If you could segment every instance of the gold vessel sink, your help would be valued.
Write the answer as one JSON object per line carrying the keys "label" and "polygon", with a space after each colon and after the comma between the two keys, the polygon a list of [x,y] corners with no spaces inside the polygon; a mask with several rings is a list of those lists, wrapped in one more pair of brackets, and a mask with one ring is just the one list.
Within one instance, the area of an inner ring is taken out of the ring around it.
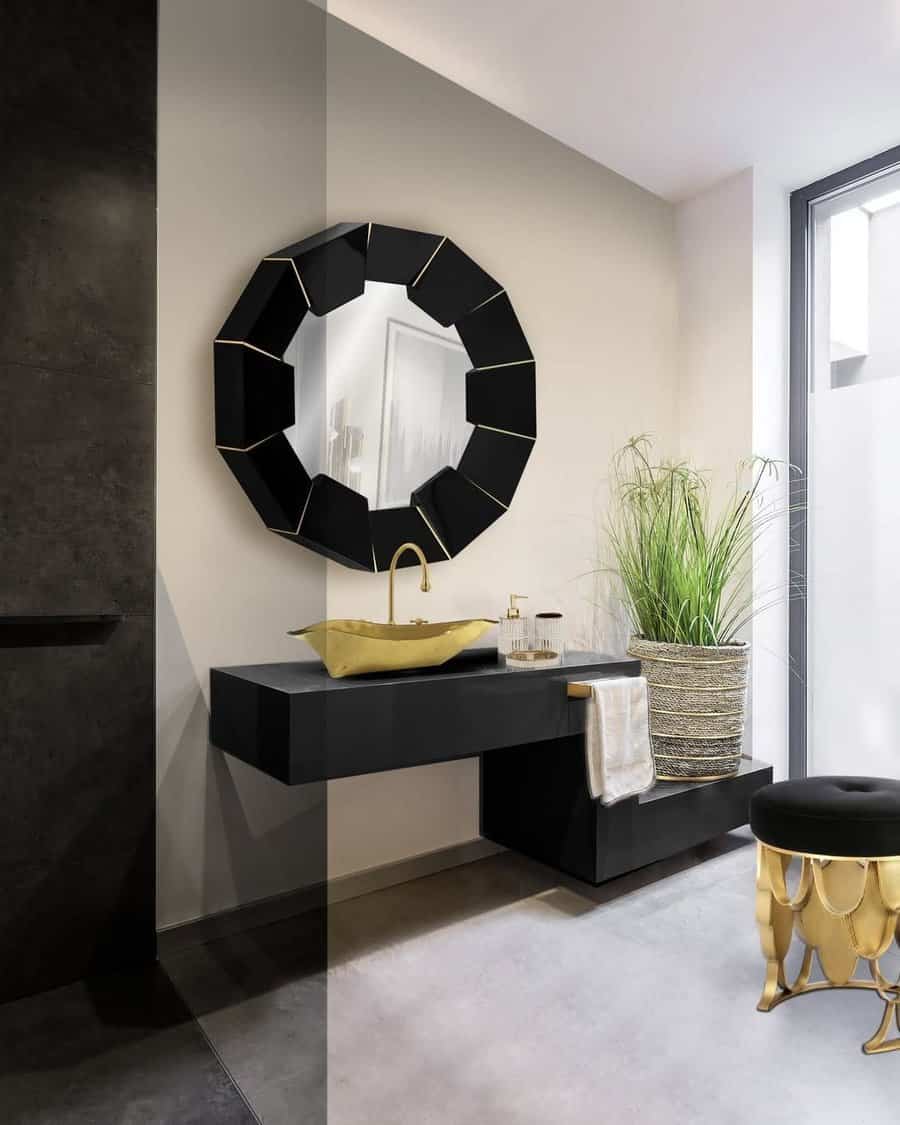
{"label": "gold vessel sink", "polygon": [[459,653],[483,635],[496,622],[486,619],[476,619],[430,623],[392,624],[358,620],[339,619],[325,621],[289,632],[291,636],[303,637],[321,658],[329,674],[335,678],[368,673],[406,670],[440,665]]}
{"label": "gold vessel sink", "polygon": [[325,621],[293,631],[288,635],[303,637],[321,658],[332,678],[369,673],[408,670],[441,665],[478,639],[496,622],[488,619],[473,619],[432,623],[417,619],[408,624],[395,624],[395,606],[394,587],[396,568],[401,557],[408,551],[417,556],[421,569],[420,590],[427,594],[431,588],[426,556],[417,544],[407,541],[395,551],[389,567],[388,596],[388,623],[379,623],[363,620],[342,619]]}

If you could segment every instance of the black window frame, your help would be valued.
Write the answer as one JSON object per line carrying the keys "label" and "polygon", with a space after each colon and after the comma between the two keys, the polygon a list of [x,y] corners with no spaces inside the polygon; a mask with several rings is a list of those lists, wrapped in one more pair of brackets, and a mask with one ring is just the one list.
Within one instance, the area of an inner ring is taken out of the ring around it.
{"label": "black window frame", "polygon": [[[789,438],[790,460],[801,480],[809,487],[808,434],[808,406],[811,310],[811,282],[812,248],[810,217],[813,205],[870,181],[900,170],[900,149],[899,145],[794,191],[790,194],[790,341]],[[805,505],[792,510],[789,520],[791,592],[789,603],[789,777],[806,778],[808,770],[808,660],[807,641],[808,524]]]}

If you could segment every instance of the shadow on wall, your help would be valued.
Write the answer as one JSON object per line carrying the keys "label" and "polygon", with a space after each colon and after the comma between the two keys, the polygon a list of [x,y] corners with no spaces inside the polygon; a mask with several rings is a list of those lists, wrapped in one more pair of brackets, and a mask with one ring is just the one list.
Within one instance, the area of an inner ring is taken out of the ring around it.
{"label": "shadow on wall", "polygon": [[[205,687],[191,661],[163,576],[157,576],[158,652],[167,654],[157,668],[157,837],[158,925],[164,927],[211,914],[325,880],[327,860],[326,783],[291,788],[224,754],[208,742],[209,713]],[[201,808],[194,795],[204,794]]]}

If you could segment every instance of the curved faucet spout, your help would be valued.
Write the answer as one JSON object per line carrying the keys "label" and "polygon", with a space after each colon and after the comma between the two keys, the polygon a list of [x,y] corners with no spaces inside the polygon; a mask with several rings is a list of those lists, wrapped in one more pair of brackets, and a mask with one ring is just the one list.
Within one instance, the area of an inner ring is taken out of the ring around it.
{"label": "curved faucet spout", "polygon": [[389,591],[388,624],[395,625],[394,608],[394,584],[397,565],[399,560],[406,551],[410,550],[417,556],[420,563],[422,573],[420,587],[422,592],[430,592],[431,586],[427,562],[423,551],[418,545],[412,542],[407,542],[398,547],[392,558],[389,569]]}

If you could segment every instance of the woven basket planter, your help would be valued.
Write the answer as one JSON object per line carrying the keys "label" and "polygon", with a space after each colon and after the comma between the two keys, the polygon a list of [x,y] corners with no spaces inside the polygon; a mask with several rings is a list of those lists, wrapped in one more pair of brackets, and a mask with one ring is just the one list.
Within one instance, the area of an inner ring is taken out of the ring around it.
{"label": "woven basket planter", "polygon": [[733,776],[739,770],[745,717],[750,651],[749,645],[695,646],[654,642],[635,636],[630,641],[628,653],[641,661],[643,674],[648,682],[651,742],[659,780],[709,780]]}

